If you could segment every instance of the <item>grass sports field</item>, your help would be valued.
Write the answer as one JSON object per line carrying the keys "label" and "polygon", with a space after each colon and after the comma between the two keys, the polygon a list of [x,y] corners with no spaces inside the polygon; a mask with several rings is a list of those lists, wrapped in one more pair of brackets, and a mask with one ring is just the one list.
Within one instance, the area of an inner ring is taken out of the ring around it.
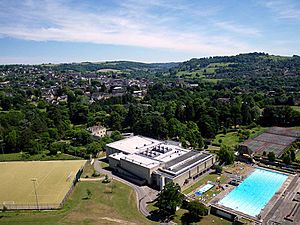
{"label": "grass sports field", "polygon": [[[7,212],[2,212],[0,216],[0,224],[11,225],[22,224],[29,225],[80,225],[92,225],[97,224],[101,225],[105,224],[110,225],[140,225],[157,224],[147,219],[137,210],[136,197],[134,190],[128,186],[117,181],[113,180],[110,184],[105,184],[100,181],[92,182],[93,181],[80,182],[76,185],[73,191],[65,205],[61,210],[48,211],[21,211],[15,212],[11,211]],[[87,195],[87,190],[91,190],[91,195],[90,199],[86,199]],[[114,186],[112,192],[112,186]]]}
{"label": "grass sports field", "polygon": [[68,160],[66,161],[40,161],[18,162],[1,162],[0,165],[0,208],[2,208],[4,204],[23,204],[36,205],[36,201],[34,189],[34,183],[33,178],[36,179],[36,190],[38,198],[38,202],[40,205],[45,204],[52,204],[56,205],[61,203],[67,192],[68,192],[77,173],[84,165],[86,161],[84,160]]}

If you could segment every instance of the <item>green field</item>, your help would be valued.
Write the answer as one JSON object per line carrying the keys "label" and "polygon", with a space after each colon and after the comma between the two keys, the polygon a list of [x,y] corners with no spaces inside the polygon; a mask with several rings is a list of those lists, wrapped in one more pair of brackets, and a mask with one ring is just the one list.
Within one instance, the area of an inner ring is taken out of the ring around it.
{"label": "green field", "polygon": [[[34,225],[38,224],[47,225],[59,224],[57,225],[72,224],[119,224],[156,224],[148,220],[137,210],[136,200],[134,190],[126,185],[114,180],[114,181],[108,184],[104,184],[101,182],[79,182],[76,186],[73,192],[66,203],[63,209],[52,211],[39,211],[3,212],[0,217],[0,224],[10,225],[19,224]],[[87,190],[90,190],[92,194],[90,199],[86,199],[87,195]],[[113,192],[111,192],[111,187],[113,187]]]}
{"label": "green field", "polygon": [[[216,216],[209,214],[209,215],[199,218],[201,219],[197,222],[194,223],[196,224],[209,225],[213,224],[220,225],[227,225],[232,224],[231,222]],[[172,221],[177,224],[189,224],[186,220],[186,218],[185,218],[188,212],[188,210],[184,209],[180,208],[182,209],[177,210],[174,216]],[[155,206],[153,205],[156,203],[150,203],[147,207],[149,211],[154,211],[159,209]]]}
{"label": "green field", "polygon": [[293,129],[300,130],[300,126],[296,126],[294,127],[290,127]]}
{"label": "green field", "polygon": [[[206,183],[209,181],[216,182],[217,178],[220,177],[220,175],[212,173],[204,177],[195,183],[194,184],[183,191],[184,194],[188,194],[197,188]],[[221,183],[222,182],[224,182],[225,178],[221,176]]]}
{"label": "green field", "polygon": [[[235,147],[237,145],[241,142],[239,138],[238,132],[236,131],[232,132],[229,132],[225,134],[220,134],[216,135],[215,139],[213,140],[213,144],[215,144],[220,145],[219,139],[220,140],[222,140],[221,144],[224,145],[231,147]],[[255,127],[257,128],[249,129],[250,133],[250,138],[252,138],[260,133],[261,133],[268,129],[269,128],[259,127]]]}
{"label": "green field", "polygon": [[[196,223],[194,224],[209,225],[213,225],[211,224],[218,225],[229,225],[233,223],[229,221],[219,217],[215,216],[211,214],[200,218],[200,220]],[[176,214],[173,220],[176,224],[184,224],[186,223],[184,218],[187,213],[188,216],[188,210],[183,209],[179,209],[176,213]]]}
{"label": "green field", "polygon": [[66,161],[41,161],[19,162],[0,162],[0,181],[1,179],[0,188],[0,206],[2,209],[4,203],[9,204],[13,203],[16,204],[23,204],[36,205],[36,201],[34,189],[34,183],[33,178],[36,179],[36,189],[38,198],[38,202],[40,205],[45,204],[57,205],[61,203],[66,194],[69,190],[77,173],[84,165],[86,161],[84,160],[71,160]]}
{"label": "green field", "polygon": [[[223,67],[227,67],[231,64],[235,64],[233,63],[212,63],[208,65],[208,66],[194,70],[195,71],[178,71],[176,75],[176,76],[180,77],[191,78],[205,78],[205,76],[214,75],[216,74],[216,70],[219,68]],[[204,79],[204,81],[213,82],[221,81],[223,79]]]}
{"label": "green field", "polygon": [[292,108],[293,109],[299,112],[300,112],[300,106],[291,106]]}
{"label": "green field", "polygon": [[214,83],[215,84],[223,80],[224,79],[216,79],[210,78],[207,78],[203,79],[203,81],[208,82]]}
{"label": "green field", "polygon": [[298,151],[296,155],[296,158],[299,162],[300,160],[300,151]]}

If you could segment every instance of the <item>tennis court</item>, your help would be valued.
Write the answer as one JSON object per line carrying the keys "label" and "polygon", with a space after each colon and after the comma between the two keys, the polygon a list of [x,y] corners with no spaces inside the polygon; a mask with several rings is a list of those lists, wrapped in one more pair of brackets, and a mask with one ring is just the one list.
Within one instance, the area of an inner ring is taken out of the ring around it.
{"label": "tennis court", "polygon": [[74,182],[80,171],[83,167],[86,161],[84,160],[70,160],[68,161],[41,161],[19,162],[1,162],[0,165],[0,209],[4,206],[21,205],[35,206],[39,203],[40,207],[44,205],[59,205],[64,199],[69,190],[74,186]]}
{"label": "tennis court", "polygon": [[246,141],[239,145],[242,146],[247,147],[252,152],[256,154],[263,154],[263,152],[272,152],[278,157],[280,157],[289,146],[300,137],[300,131],[295,130],[287,128],[277,127],[271,127],[265,132],[253,138]]}

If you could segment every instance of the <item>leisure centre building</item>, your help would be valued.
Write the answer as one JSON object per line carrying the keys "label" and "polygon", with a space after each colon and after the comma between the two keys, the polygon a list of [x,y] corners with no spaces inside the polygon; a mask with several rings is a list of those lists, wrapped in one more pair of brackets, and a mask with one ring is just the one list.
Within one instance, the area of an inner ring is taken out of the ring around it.
{"label": "leisure centre building", "polygon": [[192,180],[194,180],[202,174],[209,170],[213,166],[216,161],[216,156],[203,151],[188,150],[181,147],[179,143],[170,141],[161,141],[146,137],[140,136],[133,136],[120,140],[106,145],[106,152],[110,168],[119,175],[139,184],[146,184],[151,185],[161,190],[167,182],[172,181],[179,184],[182,187],[188,184]]}

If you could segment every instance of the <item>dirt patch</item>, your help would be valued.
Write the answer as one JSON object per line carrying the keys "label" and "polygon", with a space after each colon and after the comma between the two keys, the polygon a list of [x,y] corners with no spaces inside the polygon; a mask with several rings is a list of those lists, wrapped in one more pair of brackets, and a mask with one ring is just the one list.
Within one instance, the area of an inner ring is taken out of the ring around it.
{"label": "dirt patch", "polygon": [[131,190],[129,195],[128,196],[128,203],[129,205],[132,198],[133,191]]}
{"label": "dirt patch", "polygon": [[111,207],[107,206],[103,204],[96,204],[92,202],[91,202],[87,205],[81,205],[79,206],[74,210],[65,216],[61,221],[63,224],[65,221],[69,221],[72,223],[77,223],[81,221],[86,220],[93,221],[93,222],[101,224],[98,220],[104,215],[108,215],[114,218],[118,217],[117,213],[114,212]]}
{"label": "dirt patch", "polygon": [[135,225],[137,223],[134,223],[118,219],[115,219],[107,217],[101,217],[100,219],[111,221],[111,222],[115,222],[121,224]]}

